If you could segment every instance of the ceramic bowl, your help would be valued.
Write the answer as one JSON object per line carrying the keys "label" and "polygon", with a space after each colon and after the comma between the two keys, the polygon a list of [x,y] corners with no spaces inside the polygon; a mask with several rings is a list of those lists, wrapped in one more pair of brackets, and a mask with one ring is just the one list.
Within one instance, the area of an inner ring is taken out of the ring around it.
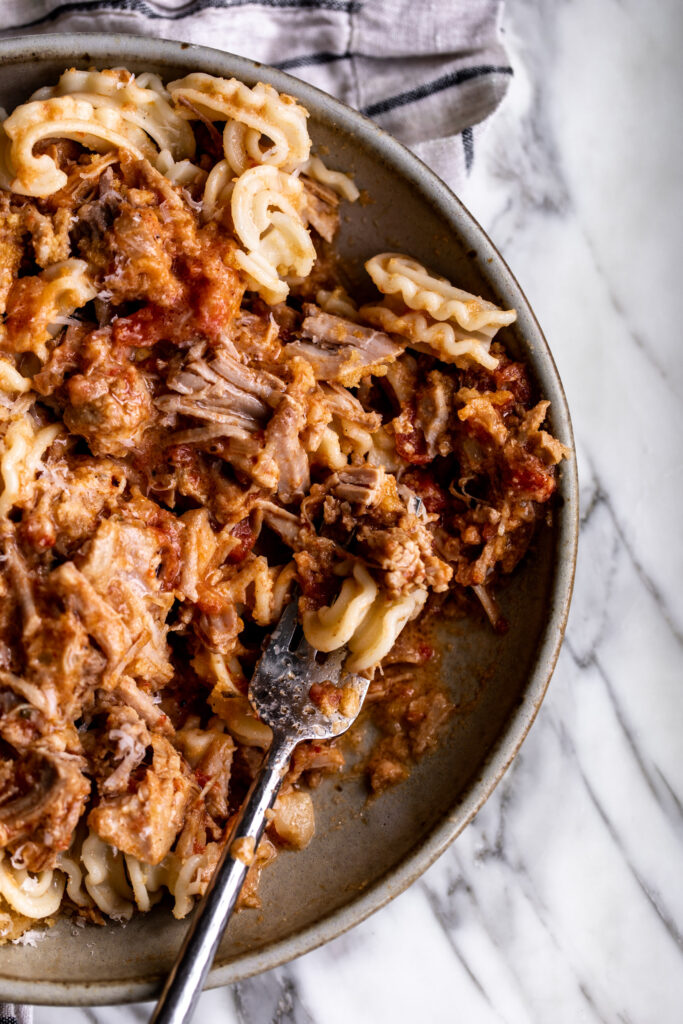
{"label": "ceramic bowl", "polygon": [[[538,710],[557,659],[568,612],[575,562],[578,499],[575,463],[571,459],[562,467],[552,526],[539,529],[530,555],[500,590],[498,597],[511,627],[505,637],[496,636],[480,619],[459,618],[442,624],[444,678],[461,710],[454,715],[437,752],[423,759],[405,783],[369,801],[361,781],[326,781],[314,794],[318,833],[306,851],[282,854],[262,878],[262,911],[243,911],[232,920],[220,947],[208,985],[224,985],[283,963],[335,937],[368,916],[406,888],[445,850],[491,793],[518,750]],[[527,361],[538,394],[551,400],[551,429],[565,444],[572,446],[571,424],[562,386],[542,332],[516,280],[484,232],[448,188],[410,152],[367,119],[319,91],[279,71],[209,48],[137,37],[93,34],[26,37],[0,41],[0,104],[9,110],[69,67],[124,66],[135,72],[151,69],[169,81],[196,70],[253,83],[264,81],[298,98],[310,112],[310,134],[330,165],[350,172],[372,201],[346,206],[339,244],[344,263],[361,286],[363,260],[385,250],[407,252],[464,288],[518,311],[517,323],[503,334],[510,353]],[[0,999],[51,1004],[105,1004],[153,997],[173,960],[188,922],[174,921],[167,907],[159,907],[125,925],[78,928],[64,919],[34,946],[6,945],[0,949]]]}

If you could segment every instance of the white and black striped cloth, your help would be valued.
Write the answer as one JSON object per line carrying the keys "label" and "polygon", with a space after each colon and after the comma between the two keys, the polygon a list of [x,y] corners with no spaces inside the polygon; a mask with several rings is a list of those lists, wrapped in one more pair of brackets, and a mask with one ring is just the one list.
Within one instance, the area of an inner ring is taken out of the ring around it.
{"label": "white and black striped cloth", "polygon": [[0,36],[45,32],[111,31],[174,39],[216,47],[278,67],[334,95],[369,116],[409,146],[455,189],[472,167],[479,129],[503,98],[512,71],[499,36],[503,0],[258,0],[1,0],[0,5]]}
{"label": "white and black striped cloth", "polygon": [[32,1024],[33,1016],[32,1007],[15,1004],[0,1003],[0,1024]]}
{"label": "white and black striped cloth", "polygon": [[[512,70],[499,37],[503,0],[252,0],[4,0],[0,0],[0,37],[49,32],[118,32],[173,39],[216,47],[278,67],[317,86],[366,114],[409,146],[455,189],[473,165],[477,134],[503,98]],[[0,1023],[30,1024],[30,1008],[0,1003]]]}

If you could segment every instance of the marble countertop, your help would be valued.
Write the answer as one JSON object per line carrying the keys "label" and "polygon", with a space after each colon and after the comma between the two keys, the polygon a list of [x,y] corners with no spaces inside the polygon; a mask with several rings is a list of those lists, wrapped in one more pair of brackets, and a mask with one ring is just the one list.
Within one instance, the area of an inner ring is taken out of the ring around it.
{"label": "marble countertop", "polygon": [[[655,7],[633,0],[507,0],[506,39],[515,73],[507,97],[480,145],[462,198],[502,251],[534,307],[554,353],[573,415],[582,490],[581,539],[575,592],[566,640],[544,706],[516,761],[472,824],[426,874],[403,895],[350,933],[284,967],[229,988],[204,993],[195,1020],[214,1024],[329,1024],[463,1021],[467,1024],[613,1024],[671,1024],[682,1019],[683,845],[683,705],[680,668],[683,615],[680,527],[682,490],[673,449],[682,424],[683,360],[676,358],[682,298],[678,252],[683,195],[681,131],[676,122],[683,15],[679,0],[661,0]],[[148,1020],[149,1004],[92,1010],[35,1008],[35,1024],[124,1024]]]}

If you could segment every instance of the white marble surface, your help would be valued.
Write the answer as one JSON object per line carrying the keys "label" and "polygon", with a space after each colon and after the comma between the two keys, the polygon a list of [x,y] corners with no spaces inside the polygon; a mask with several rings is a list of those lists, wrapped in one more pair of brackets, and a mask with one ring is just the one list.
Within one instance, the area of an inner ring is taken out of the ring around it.
{"label": "white marble surface", "polygon": [[[472,1024],[613,1024],[673,1024],[683,1019],[683,973],[681,969],[683,818],[681,643],[683,615],[680,527],[681,487],[674,447],[680,435],[683,364],[678,355],[682,294],[678,250],[683,202],[681,135],[678,119],[683,8],[679,0],[648,4],[638,0],[509,0],[505,27],[515,75],[507,98],[480,147],[463,198],[508,259],[536,311],[554,352],[573,414],[582,487],[582,529],[576,588],[567,637],[545,705],[516,762],[474,822],[413,888],[352,932],[289,965],[234,987],[204,994],[196,1020],[206,1024],[315,1024],[449,1022]],[[35,1024],[146,1021],[149,1005],[88,1010],[36,1008]]]}

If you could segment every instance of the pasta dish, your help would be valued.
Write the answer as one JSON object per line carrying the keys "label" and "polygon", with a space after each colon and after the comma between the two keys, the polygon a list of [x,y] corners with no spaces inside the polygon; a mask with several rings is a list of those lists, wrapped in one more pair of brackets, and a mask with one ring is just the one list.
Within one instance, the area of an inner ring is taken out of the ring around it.
{"label": "pasta dish", "polygon": [[[305,108],[272,88],[195,73],[165,84],[153,74],[72,69],[7,115],[0,133],[0,940],[15,940],[38,921],[126,919],[170,893],[176,918],[185,916],[206,886],[272,733],[252,712],[245,692],[262,643],[289,600],[297,600],[303,634],[319,652],[347,648],[345,668],[371,676],[366,708],[379,734],[365,765],[373,791],[403,780],[417,757],[433,748],[452,706],[441,686],[419,680],[416,668],[436,656],[424,626],[447,599],[470,596],[498,631],[506,628],[495,598],[495,580],[518,565],[556,487],[556,468],[567,450],[543,428],[549,403],[534,400],[525,366],[511,359],[496,336],[516,315],[459,288],[402,253],[377,253],[364,265],[376,297],[363,304],[346,290],[334,247],[342,204],[360,198],[352,178],[312,155]],[[311,787],[344,767],[344,747],[335,741],[299,745],[242,894],[243,905],[258,906],[258,874],[281,848],[302,849],[315,833]],[[342,689],[321,683],[311,695],[322,709],[339,707]]]}

